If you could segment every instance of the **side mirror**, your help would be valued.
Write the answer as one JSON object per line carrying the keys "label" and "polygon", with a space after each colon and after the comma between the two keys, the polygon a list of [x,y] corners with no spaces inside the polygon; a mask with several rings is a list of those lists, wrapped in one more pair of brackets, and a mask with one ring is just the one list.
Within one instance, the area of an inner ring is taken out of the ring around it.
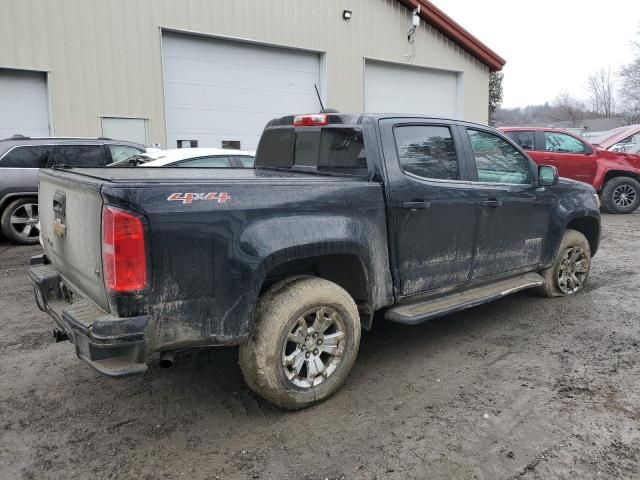
{"label": "side mirror", "polygon": [[556,167],[547,165],[542,165],[538,167],[538,174],[539,184],[542,186],[553,186],[557,184],[559,179],[558,171]]}

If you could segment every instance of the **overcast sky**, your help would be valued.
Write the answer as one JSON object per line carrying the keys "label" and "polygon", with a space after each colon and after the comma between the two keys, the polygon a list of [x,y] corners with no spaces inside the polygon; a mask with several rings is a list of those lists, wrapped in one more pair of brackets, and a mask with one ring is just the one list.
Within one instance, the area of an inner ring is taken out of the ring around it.
{"label": "overcast sky", "polygon": [[432,2],[507,61],[505,68],[503,107],[515,107],[552,101],[563,89],[577,97],[587,98],[586,85],[588,76],[594,71],[610,65],[617,71],[621,65],[632,61],[634,51],[631,45],[632,39],[640,40],[640,0],[541,0],[525,2],[516,0],[432,0]]}

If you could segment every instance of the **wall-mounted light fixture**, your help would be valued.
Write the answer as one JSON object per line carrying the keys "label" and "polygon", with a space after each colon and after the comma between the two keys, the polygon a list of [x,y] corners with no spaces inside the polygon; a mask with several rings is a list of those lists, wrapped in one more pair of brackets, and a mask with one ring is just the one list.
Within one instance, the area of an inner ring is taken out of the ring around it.
{"label": "wall-mounted light fixture", "polygon": [[348,10],[344,10],[342,14],[343,19],[346,20],[350,20],[352,16],[352,11]]}

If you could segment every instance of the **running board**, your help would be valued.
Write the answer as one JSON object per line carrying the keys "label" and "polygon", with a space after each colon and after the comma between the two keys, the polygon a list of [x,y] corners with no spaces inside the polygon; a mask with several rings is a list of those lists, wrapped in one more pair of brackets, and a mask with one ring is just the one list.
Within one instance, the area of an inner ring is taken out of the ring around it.
{"label": "running board", "polygon": [[424,301],[405,304],[389,309],[385,315],[385,319],[404,324],[417,324],[441,316],[492,301],[513,293],[526,289],[543,285],[543,278],[537,273],[532,272],[470,289],[465,291],[448,294],[444,296]]}

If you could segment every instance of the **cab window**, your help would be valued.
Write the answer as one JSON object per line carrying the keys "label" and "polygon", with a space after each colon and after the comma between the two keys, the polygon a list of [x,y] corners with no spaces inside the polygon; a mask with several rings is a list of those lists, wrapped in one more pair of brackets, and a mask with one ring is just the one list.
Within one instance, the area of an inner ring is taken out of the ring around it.
{"label": "cab window", "polygon": [[530,161],[507,141],[494,134],[478,130],[466,129],[472,149],[477,170],[478,181],[489,183],[520,184],[531,184],[531,179]]}
{"label": "cab window", "polygon": [[449,128],[444,126],[418,125],[404,125],[394,128],[394,134],[399,160],[403,171],[427,179],[435,179],[456,180],[460,178],[458,160],[453,139]]}

